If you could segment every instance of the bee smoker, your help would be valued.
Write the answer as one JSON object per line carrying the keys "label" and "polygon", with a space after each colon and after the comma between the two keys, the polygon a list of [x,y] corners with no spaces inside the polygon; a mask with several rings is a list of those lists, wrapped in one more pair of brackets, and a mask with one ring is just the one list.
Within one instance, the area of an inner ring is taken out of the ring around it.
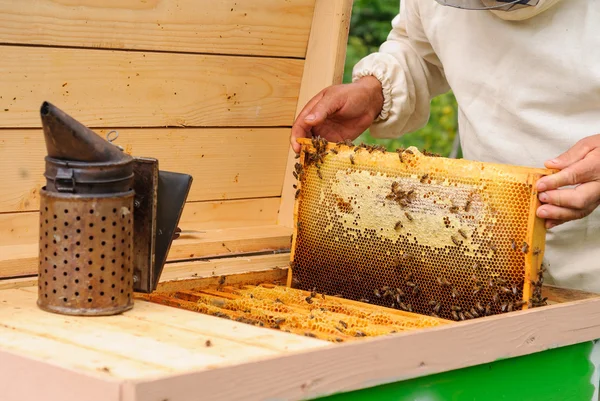
{"label": "bee smoker", "polygon": [[38,306],[45,311],[71,315],[111,315],[121,313],[133,308],[133,291],[152,292],[156,287],[191,185],[192,177],[185,174],[159,171],[157,159],[132,157],[110,142],[104,139],[50,103],[44,102],[41,108],[41,118],[46,145],[45,170],[46,185],[40,190],[40,210]]}

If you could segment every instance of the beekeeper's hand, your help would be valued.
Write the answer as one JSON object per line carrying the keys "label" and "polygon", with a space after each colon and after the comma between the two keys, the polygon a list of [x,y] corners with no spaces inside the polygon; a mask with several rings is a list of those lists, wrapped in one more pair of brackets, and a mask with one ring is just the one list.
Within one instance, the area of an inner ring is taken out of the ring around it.
{"label": "beekeeper's hand", "polygon": [[331,142],[339,142],[347,139],[354,140],[370,126],[380,113],[383,106],[383,96],[381,82],[372,76],[366,76],[351,84],[336,85],[326,88],[310,100],[299,114],[292,128],[291,143],[296,154],[300,151],[300,146],[296,140],[302,138],[313,136],[320,136]]}
{"label": "beekeeper's hand", "polygon": [[[544,177],[538,181],[537,186],[540,201],[544,204],[538,208],[537,213],[538,217],[546,219],[546,227],[551,228],[568,221],[584,218],[594,211],[600,203],[600,134],[584,138],[576,143],[572,148],[558,157],[545,163],[547,168],[560,169],[558,173]],[[566,186],[575,186],[570,188],[560,188]]]}

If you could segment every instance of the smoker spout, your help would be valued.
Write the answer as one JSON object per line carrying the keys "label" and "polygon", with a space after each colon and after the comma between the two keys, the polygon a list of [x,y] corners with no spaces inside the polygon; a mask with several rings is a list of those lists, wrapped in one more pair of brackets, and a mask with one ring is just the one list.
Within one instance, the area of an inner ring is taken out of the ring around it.
{"label": "smoker spout", "polygon": [[91,130],[55,106],[48,102],[43,102],[40,112],[47,150],[47,155],[52,158],[71,161],[88,162],[125,162],[132,159],[132,157],[124,153],[117,147],[101,137]]}

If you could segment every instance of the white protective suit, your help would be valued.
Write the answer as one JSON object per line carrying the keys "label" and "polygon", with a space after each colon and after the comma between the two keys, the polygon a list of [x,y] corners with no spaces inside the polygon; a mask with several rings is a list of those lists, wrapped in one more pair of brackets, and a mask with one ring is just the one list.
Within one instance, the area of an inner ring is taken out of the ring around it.
{"label": "white protective suit", "polygon": [[[353,80],[368,75],[376,76],[382,83],[385,106],[370,131],[375,138],[393,138],[420,128],[428,122],[430,101],[433,97],[452,89],[458,101],[459,128],[464,158],[474,160],[543,168],[545,161],[561,154],[582,138],[600,133],[600,0],[541,0],[536,7],[526,7],[513,11],[472,11],[443,6],[432,0],[402,0],[399,15],[393,20],[391,33],[378,52],[365,57],[354,68]],[[546,257],[549,264],[548,282],[565,287],[600,292],[600,208],[586,218],[566,223],[548,231]]]}

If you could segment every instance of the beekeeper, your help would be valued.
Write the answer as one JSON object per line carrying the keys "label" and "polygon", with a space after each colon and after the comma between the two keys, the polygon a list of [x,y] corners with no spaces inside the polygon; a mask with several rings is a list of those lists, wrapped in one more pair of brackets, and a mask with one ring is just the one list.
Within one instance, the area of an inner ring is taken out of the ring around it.
{"label": "beekeeper", "polygon": [[329,87],[315,96],[300,113],[292,129],[292,146],[298,151],[297,138],[317,134],[331,141],[357,138],[368,126],[375,138],[394,138],[422,127],[428,122],[430,102],[433,97],[452,89],[457,99],[460,136],[464,157],[472,160],[559,169],[559,173],[541,179],[537,184],[541,206],[537,211],[538,216],[545,219],[548,230],[546,256],[549,265],[548,282],[561,286],[600,292],[600,171],[600,135],[594,135],[600,132],[600,0],[521,0],[517,1],[465,0],[402,0],[399,14],[392,22],[392,30],[379,52],[366,56],[353,69],[353,83]]}

